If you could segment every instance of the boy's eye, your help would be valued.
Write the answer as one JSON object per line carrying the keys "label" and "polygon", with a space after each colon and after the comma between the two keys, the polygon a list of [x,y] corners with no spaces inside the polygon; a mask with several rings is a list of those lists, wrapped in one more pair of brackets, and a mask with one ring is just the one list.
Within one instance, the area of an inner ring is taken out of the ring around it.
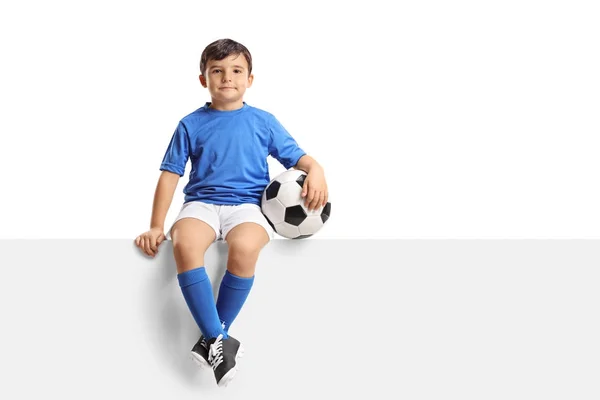
{"label": "boy's eye", "polygon": [[218,73],[222,71],[219,69],[215,69],[211,72],[216,73]]}
{"label": "boy's eye", "polygon": [[241,73],[242,71],[238,69],[235,69],[234,72],[237,73]]}

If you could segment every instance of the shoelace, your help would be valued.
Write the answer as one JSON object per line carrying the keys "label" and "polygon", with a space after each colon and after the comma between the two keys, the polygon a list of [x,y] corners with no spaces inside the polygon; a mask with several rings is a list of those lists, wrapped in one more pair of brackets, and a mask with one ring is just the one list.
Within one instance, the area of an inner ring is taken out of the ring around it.
{"label": "shoelace", "polygon": [[214,371],[223,361],[223,344],[222,340],[223,336],[221,333],[217,338],[213,344],[211,344],[208,353],[209,362],[210,362]]}

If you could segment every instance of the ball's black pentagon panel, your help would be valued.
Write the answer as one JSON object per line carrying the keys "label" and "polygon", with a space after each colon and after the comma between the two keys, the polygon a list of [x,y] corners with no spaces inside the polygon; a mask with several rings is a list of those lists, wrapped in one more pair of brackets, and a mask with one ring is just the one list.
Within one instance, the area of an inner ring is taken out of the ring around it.
{"label": "ball's black pentagon panel", "polygon": [[331,203],[329,202],[327,202],[323,209],[321,214],[321,218],[324,224],[327,220],[328,220],[331,214]]}
{"label": "ball's black pentagon panel", "polygon": [[303,209],[301,205],[286,208],[285,214],[284,221],[294,226],[298,226],[305,220],[307,216]]}
{"label": "ball's black pentagon panel", "polygon": [[273,181],[266,190],[266,200],[270,200],[276,197],[278,193],[279,189],[281,185],[278,181]]}
{"label": "ball's black pentagon panel", "polygon": [[296,182],[300,185],[298,186],[303,187],[306,177],[306,175],[303,175],[299,176],[296,180]]}

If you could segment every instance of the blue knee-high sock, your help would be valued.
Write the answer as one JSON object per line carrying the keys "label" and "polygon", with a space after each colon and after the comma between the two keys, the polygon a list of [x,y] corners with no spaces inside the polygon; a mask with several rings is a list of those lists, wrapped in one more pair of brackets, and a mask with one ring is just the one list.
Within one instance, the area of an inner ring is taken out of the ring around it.
{"label": "blue knee-high sock", "polygon": [[221,282],[216,306],[221,321],[224,325],[224,330],[228,333],[229,328],[239,313],[246,300],[253,285],[254,277],[246,278],[234,275],[227,270]]}
{"label": "blue knee-high sock", "polygon": [[186,302],[192,314],[202,333],[207,339],[216,337],[222,333],[224,339],[228,337],[227,333],[222,328],[214,300],[214,296],[211,284],[204,266],[181,273],[177,275],[180,287]]}

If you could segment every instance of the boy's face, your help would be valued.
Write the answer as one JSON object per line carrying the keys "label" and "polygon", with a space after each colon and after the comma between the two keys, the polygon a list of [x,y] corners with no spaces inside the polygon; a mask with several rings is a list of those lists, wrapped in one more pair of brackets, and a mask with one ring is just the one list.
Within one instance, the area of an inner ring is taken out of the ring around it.
{"label": "boy's face", "polygon": [[229,56],[222,60],[209,60],[207,64],[205,75],[200,75],[200,81],[203,87],[208,88],[210,94],[212,99],[213,106],[226,109],[233,109],[242,107],[243,103],[243,96],[247,88],[251,86],[254,77],[248,73],[248,65],[244,56],[240,54]]}

